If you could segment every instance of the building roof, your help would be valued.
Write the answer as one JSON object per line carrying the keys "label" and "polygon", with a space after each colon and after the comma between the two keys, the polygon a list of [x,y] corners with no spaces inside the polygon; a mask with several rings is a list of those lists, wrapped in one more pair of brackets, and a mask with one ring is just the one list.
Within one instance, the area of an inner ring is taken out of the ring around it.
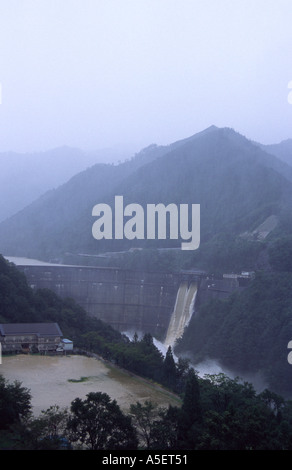
{"label": "building roof", "polygon": [[35,334],[41,336],[63,336],[58,323],[2,323],[0,326],[0,334],[3,336],[12,335]]}

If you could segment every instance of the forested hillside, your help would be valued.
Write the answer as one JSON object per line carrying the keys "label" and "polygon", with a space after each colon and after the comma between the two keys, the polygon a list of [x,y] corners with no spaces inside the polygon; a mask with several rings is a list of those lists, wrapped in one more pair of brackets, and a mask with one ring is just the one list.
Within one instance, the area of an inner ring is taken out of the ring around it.
{"label": "forested hillside", "polygon": [[243,292],[236,293],[226,300],[212,300],[199,306],[175,351],[179,354],[187,353],[196,363],[206,359],[215,359],[223,366],[239,375],[252,375],[261,379],[274,391],[290,398],[292,397],[292,384],[291,380],[292,366],[288,362],[288,344],[292,337],[292,295],[291,290],[292,276],[291,272],[256,273],[256,277]]}
{"label": "forested hillside", "polygon": [[88,394],[84,400],[78,397],[70,403],[70,409],[61,409],[53,404],[38,417],[31,416],[31,392],[18,382],[10,383],[0,375],[0,449],[23,450],[60,450],[80,448],[92,450],[130,450],[138,449],[175,451],[200,450],[290,450],[292,446],[292,413],[291,402],[266,389],[258,395],[250,383],[230,379],[222,374],[199,378],[186,360],[181,359],[175,363],[170,347],[165,357],[155,348],[151,336],[146,334],[140,341],[136,336],[130,341],[101,322],[90,318],[70,299],[62,300],[48,290],[33,293],[26,283],[25,277],[0,256],[0,293],[1,321],[57,321],[66,335],[70,335],[79,346],[98,353],[113,362],[163,384],[180,395],[182,405],[157,408],[156,404],[148,401],[132,403],[127,414],[123,413],[116,402],[109,395],[96,392]]}

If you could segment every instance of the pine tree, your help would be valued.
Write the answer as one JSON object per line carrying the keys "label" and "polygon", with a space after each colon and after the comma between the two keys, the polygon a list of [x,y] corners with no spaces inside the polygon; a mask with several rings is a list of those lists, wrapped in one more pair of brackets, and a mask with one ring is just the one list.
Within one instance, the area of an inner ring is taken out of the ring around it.
{"label": "pine tree", "polygon": [[176,374],[176,366],[175,361],[173,357],[172,350],[171,346],[169,346],[165,357],[163,363],[162,374],[162,378],[163,382],[165,385],[173,390],[175,389],[177,372]]}
{"label": "pine tree", "polygon": [[200,394],[200,387],[198,378],[193,369],[191,368],[188,373],[182,407],[181,408],[181,416],[179,429],[181,448],[191,449],[195,449],[199,438],[202,421],[202,410]]}

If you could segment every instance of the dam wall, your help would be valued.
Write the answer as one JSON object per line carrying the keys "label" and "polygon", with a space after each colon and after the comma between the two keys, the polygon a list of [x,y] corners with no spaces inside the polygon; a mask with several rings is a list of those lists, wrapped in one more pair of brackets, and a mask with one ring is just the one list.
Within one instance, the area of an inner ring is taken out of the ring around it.
{"label": "dam wall", "polygon": [[204,272],[195,270],[172,273],[167,273],[136,271],[118,268],[63,265],[38,262],[34,264],[11,260],[25,275],[29,285],[33,289],[50,289],[62,298],[71,297],[90,315],[102,320],[121,332],[134,332],[149,333],[169,345],[173,346],[176,340],[182,336],[184,329],[188,324],[195,309],[195,301],[197,306],[213,298],[226,298],[234,292],[245,288],[246,280],[238,278],[212,279],[207,278]]}
{"label": "dam wall", "polygon": [[79,304],[92,316],[100,319],[120,331],[136,331],[147,332],[159,338],[163,337],[167,330],[174,307],[179,286],[181,281],[187,275],[180,273],[165,273],[134,271],[115,268],[104,268],[75,266],[53,265],[45,264],[43,265],[17,265],[18,269],[24,272],[29,284],[33,289],[48,288],[63,298],[71,297]]}

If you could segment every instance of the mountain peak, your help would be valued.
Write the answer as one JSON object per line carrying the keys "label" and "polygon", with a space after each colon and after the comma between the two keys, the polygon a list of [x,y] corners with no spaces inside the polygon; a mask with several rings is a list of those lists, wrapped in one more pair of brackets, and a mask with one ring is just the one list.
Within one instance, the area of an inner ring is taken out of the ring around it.
{"label": "mountain peak", "polygon": [[217,126],[213,125],[210,126],[203,131],[201,132],[205,133],[215,131],[219,129]]}

